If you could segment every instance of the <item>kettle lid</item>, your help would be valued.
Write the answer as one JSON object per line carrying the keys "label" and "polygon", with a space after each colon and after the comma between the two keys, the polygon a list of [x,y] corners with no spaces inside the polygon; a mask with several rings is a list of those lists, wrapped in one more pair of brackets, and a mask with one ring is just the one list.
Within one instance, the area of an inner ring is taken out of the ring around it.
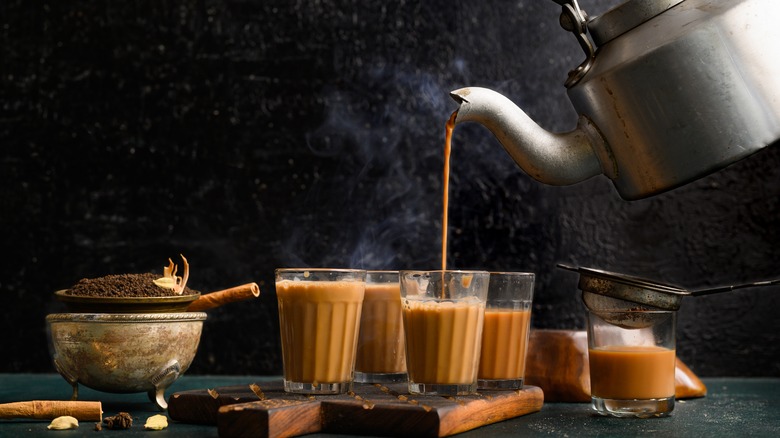
{"label": "kettle lid", "polygon": [[629,0],[617,6],[616,6],[604,13],[589,20],[587,26],[595,45],[600,46],[606,43],[684,1],[685,0]]}

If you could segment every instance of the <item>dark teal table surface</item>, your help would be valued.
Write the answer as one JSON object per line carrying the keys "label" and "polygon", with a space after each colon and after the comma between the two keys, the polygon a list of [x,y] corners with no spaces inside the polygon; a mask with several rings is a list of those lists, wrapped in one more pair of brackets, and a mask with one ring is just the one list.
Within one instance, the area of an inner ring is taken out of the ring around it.
{"label": "dark teal table surface", "polygon": [[[671,417],[645,420],[609,418],[593,415],[588,403],[545,403],[542,411],[462,433],[458,437],[539,437],[543,436],[592,437],[616,437],[656,435],[667,437],[780,437],[780,378],[703,378],[709,393],[703,398],[678,401]],[[18,420],[0,420],[0,436],[95,437],[107,434],[118,437],[143,436],[161,438],[168,436],[187,437],[218,437],[217,427],[191,425],[172,422],[168,429],[153,432],[144,430],[143,423],[147,417],[159,413],[143,394],[108,394],[80,387],[80,400],[101,400],[106,417],[125,410],[137,418],[131,430],[94,432],[94,422],[82,422],[80,429],[56,432],[47,430],[48,421]],[[70,386],[57,374],[0,374],[0,403],[34,400],[67,400],[71,393]],[[167,396],[178,391],[260,382],[272,378],[253,376],[196,376],[184,375],[166,392]],[[334,437],[338,435],[314,434],[308,437]]]}

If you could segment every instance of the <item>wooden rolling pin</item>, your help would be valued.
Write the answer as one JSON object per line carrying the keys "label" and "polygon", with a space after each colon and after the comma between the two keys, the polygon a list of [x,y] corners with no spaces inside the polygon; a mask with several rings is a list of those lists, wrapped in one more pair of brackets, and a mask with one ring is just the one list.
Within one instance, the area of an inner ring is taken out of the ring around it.
{"label": "wooden rolling pin", "polygon": [[40,400],[36,401],[15,402],[0,404],[0,419],[16,419],[14,418],[50,420],[62,416],[71,416],[80,421],[102,421],[102,406],[100,401],[55,401]]}
{"label": "wooden rolling pin", "polygon": [[244,300],[259,296],[260,292],[259,286],[253,282],[223,290],[202,295],[198,299],[194,301],[187,307],[186,311],[202,311],[221,306],[226,304]]}

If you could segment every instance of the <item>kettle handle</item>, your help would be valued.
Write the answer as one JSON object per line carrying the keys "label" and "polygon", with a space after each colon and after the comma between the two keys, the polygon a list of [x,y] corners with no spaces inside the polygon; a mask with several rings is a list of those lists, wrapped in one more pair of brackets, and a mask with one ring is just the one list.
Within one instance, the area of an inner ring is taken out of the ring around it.
{"label": "kettle handle", "polygon": [[591,68],[595,59],[595,49],[593,44],[587,36],[587,22],[588,16],[586,12],[580,8],[577,0],[552,0],[562,6],[562,11],[559,19],[559,23],[563,29],[573,33],[579,44],[587,58],[577,67],[569,72],[565,85],[568,88],[574,86]]}

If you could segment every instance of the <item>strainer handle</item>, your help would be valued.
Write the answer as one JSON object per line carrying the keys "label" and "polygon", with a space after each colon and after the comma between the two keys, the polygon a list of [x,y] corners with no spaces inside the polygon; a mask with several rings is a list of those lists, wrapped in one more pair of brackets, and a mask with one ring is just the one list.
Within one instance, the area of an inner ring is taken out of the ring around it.
{"label": "strainer handle", "polygon": [[736,285],[726,286],[715,288],[692,291],[689,293],[694,296],[708,295],[718,293],[731,291],[737,289],[747,288],[752,287],[760,287],[769,286],[777,284],[780,284],[780,278],[776,279],[742,284]]}

